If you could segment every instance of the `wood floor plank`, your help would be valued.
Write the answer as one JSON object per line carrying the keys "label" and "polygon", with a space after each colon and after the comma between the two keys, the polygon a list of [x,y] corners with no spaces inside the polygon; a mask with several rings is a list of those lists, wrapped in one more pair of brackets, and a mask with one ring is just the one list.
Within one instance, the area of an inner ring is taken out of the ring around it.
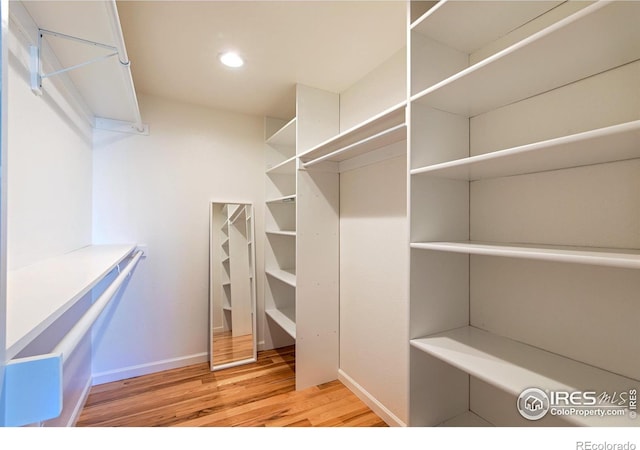
{"label": "wood floor plank", "polygon": [[81,427],[130,427],[169,426],[250,427],[367,426],[387,426],[384,422],[337,380],[300,391],[295,391],[295,348],[291,346],[259,353],[257,362],[214,372],[210,372],[208,363],[200,364],[93,387],[77,424]]}

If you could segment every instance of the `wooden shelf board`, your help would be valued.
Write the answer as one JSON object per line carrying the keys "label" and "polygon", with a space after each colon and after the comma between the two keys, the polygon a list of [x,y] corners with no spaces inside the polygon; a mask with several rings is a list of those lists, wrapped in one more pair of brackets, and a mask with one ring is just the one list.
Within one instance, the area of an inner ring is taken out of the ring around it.
{"label": "wooden shelf board", "polygon": [[[559,87],[635,60],[640,57],[640,27],[636,26],[640,19],[640,2],[597,2],[493,55],[413,96],[411,100],[434,108],[468,117],[472,117]],[[593,29],[608,29],[607,33],[594,33]]]}
{"label": "wooden shelf board", "polygon": [[296,337],[295,308],[283,308],[281,309],[266,309],[265,311],[266,315],[279,325],[285,332],[295,339]]}
{"label": "wooden shelf board", "polygon": [[291,286],[296,287],[296,278],[295,269],[267,269],[265,272],[269,275]]}
{"label": "wooden shelf board", "polygon": [[476,414],[470,411],[467,411],[457,416],[447,420],[437,426],[441,427],[493,427],[493,425]]}
{"label": "wooden shelf board", "polygon": [[47,259],[20,269],[7,272],[7,359],[11,359],[16,355],[101,281],[104,277],[134,251],[136,246],[132,244],[125,245],[95,245],[84,247],[63,255]]}
{"label": "wooden shelf board", "polygon": [[294,156],[266,170],[266,175],[277,174],[288,174],[295,175],[297,157]]}
{"label": "wooden shelf board", "polygon": [[293,195],[291,195],[280,197],[275,198],[267,200],[266,203],[295,203],[296,197],[294,193]]}
{"label": "wooden shelf board", "polygon": [[[622,392],[638,385],[637,381],[506,338],[472,327],[463,327],[427,337],[411,340],[412,346],[516,397],[525,389],[535,387],[545,390],[566,390],[572,392],[578,390],[594,390]],[[627,416],[611,417],[606,420],[595,418],[582,418],[578,416],[565,416],[570,422],[583,425],[593,425],[600,420],[600,425],[607,424],[629,425],[634,423]]]}
{"label": "wooden shelf board", "polygon": [[640,120],[616,125],[498,151],[410,170],[412,175],[426,174],[446,178],[472,181],[481,179],[517,175],[624,160],[640,157]]}
{"label": "wooden shelf board", "polygon": [[465,241],[461,242],[433,242],[411,243],[411,248],[478,255],[508,257],[594,265],[633,269],[640,269],[640,250],[628,249],[610,249],[590,247],[552,246],[545,245],[511,244]]}
{"label": "wooden shelf board", "polygon": [[411,25],[412,30],[459,51],[470,54],[559,5],[563,1],[484,1],[480,2],[464,1],[451,1],[445,0],[439,2]]}
{"label": "wooden shelf board", "polygon": [[296,118],[294,118],[287,123],[279,130],[266,140],[266,143],[274,148],[292,150],[295,154],[296,140]]}
{"label": "wooden shelf board", "polygon": [[394,106],[360,124],[355,126],[307,151],[298,157],[308,166],[324,161],[330,161],[339,162],[368,152],[402,140],[406,139],[405,113],[406,101]]}

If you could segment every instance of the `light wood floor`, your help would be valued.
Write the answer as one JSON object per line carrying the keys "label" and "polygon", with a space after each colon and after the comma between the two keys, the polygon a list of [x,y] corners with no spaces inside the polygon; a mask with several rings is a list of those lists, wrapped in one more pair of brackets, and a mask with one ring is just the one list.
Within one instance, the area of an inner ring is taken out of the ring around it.
{"label": "light wood floor", "polygon": [[259,353],[258,362],[211,373],[206,363],[93,387],[76,426],[118,426],[135,427],[158,426],[332,426],[386,426],[384,422],[343,385],[338,380],[300,391],[295,391],[294,367],[295,363],[294,346]]}

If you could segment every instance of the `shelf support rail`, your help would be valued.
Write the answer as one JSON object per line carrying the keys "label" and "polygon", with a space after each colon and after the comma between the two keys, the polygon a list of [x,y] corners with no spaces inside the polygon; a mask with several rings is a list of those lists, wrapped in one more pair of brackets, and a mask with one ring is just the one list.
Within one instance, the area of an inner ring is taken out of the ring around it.
{"label": "shelf support rail", "polygon": [[50,353],[36,356],[15,359],[7,362],[2,392],[4,397],[0,403],[5,408],[4,423],[0,425],[12,427],[26,425],[51,419],[57,417],[61,414],[63,406],[63,366],[95,322],[119,290],[127,277],[131,275],[143,253],[142,251],[137,251],[126,266],[79,320]]}

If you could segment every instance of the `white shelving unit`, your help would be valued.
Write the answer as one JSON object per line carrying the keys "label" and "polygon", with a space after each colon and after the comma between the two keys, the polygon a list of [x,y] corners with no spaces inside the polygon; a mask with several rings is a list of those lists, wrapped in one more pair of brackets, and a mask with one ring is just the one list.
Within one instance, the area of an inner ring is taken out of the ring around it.
{"label": "white shelving unit", "polygon": [[50,258],[15,271],[8,271],[7,288],[7,360],[14,357],[93,288],[111,271],[136,249],[136,245],[94,245],[85,247],[58,257]]}
{"label": "white shelving unit", "polygon": [[[512,395],[517,396],[526,389],[533,386],[541,386],[545,389],[556,391],[585,391],[593,389],[593,386],[607,386],[609,390],[619,392],[627,391],[636,385],[637,381],[608,372],[585,364],[471,327],[463,327],[424,338],[411,340],[411,345],[416,348]],[[577,425],[604,425],[592,417],[569,416],[567,420]],[[606,422],[607,426],[634,426],[628,417],[608,417]]]}
{"label": "white shelving unit", "polygon": [[[210,289],[214,294],[211,303],[211,323],[217,325],[218,331],[231,331],[233,336],[243,336],[253,334],[254,330],[252,307],[255,301],[255,290],[252,276],[255,265],[252,247],[253,236],[252,217],[252,204],[226,204],[212,202],[211,207],[211,241],[216,246],[211,253],[212,272]],[[218,314],[222,314],[221,319],[214,316]],[[219,224],[214,227],[214,223]]]}
{"label": "white shelving unit", "polygon": [[[440,1],[411,23],[409,66],[411,80],[409,114],[411,250],[410,315],[410,426],[502,426],[559,425],[634,426],[630,416],[586,419],[579,416],[548,417],[536,422],[519,417],[515,399],[525,389],[623,391],[640,386],[640,365],[626,360],[623,354],[638,354],[640,346],[629,332],[640,309],[637,298],[640,251],[638,195],[640,191],[640,93],[637,82],[640,71],[640,2],[468,2]],[[608,321],[612,316],[621,317],[621,324]]]}
{"label": "white shelving unit", "polygon": [[[295,315],[296,299],[295,255],[296,249],[296,138],[297,118],[286,121],[280,121],[273,119],[266,119],[273,128],[279,127],[266,141],[267,146],[266,161],[266,236],[265,263],[266,283],[265,310],[268,329],[273,331],[273,345],[277,347],[292,344],[296,335],[296,319]],[[275,323],[275,330],[268,326]],[[284,331],[284,335],[278,331]]]}

